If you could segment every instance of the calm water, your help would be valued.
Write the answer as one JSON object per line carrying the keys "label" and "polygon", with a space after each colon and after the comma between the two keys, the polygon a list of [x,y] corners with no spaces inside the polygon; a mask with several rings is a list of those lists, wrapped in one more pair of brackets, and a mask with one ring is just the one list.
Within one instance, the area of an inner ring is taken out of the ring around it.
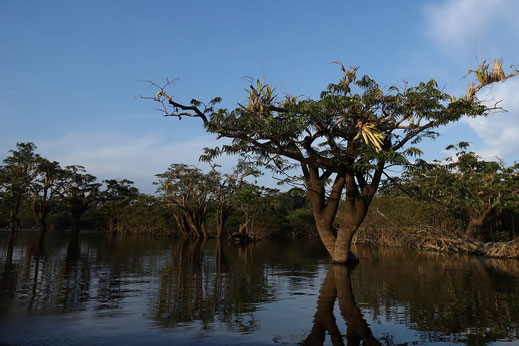
{"label": "calm water", "polygon": [[502,343],[519,345],[519,262],[415,252],[395,249],[356,248],[362,263],[353,269],[331,265],[319,241],[265,241],[245,246],[233,246],[213,240],[196,241],[130,236],[111,237],[101,234],[85,232],[76,237],[68,232],[50,232],[43,238],[36,232],[24,232],[10,242],[8,232],[0,232],[0,344],[96,344],[255,345],[273,344],[336,345],[383,345],[460,344],[481,345]]}

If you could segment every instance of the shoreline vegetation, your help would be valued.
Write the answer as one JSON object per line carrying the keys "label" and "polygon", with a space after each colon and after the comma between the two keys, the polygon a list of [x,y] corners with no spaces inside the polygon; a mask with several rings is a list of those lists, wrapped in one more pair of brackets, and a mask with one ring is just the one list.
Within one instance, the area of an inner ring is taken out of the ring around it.
{"label": "shoreline vegetation", "polygon": [[[415,145],[427,138],[437,138],[441,127],[466,117],[481,117],[502,108],[487,106],[476,97],[477,92],[487,86],[519,75],[517,68],[507,76],[502,68],[503,60],[496,60],[492,70],[484,63],[476,70],[469,70],[477,79],[461,98],[445,93],[433,79],[414,85],[382,87],[367,75],[357,76],[358,67],[346,68],[340,61],[341,78],[327,87],[316,100],[287,95],[283,99],[267,84],[250,78],[247,101],[233,109],[220,108],[221,98],[216,97],[206,103],[192,98],[189,104],[179,103],[167,94],[176,81],[166,79],[162,85],[149,81],[151,87],[157,90],[155,96],[146,98],[154,101],[167,117],[189,117],[198,119],[206,132],[232,140],[230,144],[205,149],[199,160],[211,166],[209,171],[181,163],[172,163],[165,172],[156,175],[156,195],[142,194],[128,179],[109,179],[99,182],[80,165],[64,166],[36,154],[34,143],[18,143],[0,167],[0,227],[8,227],[15,233],[28,224],[28,218],[44,235],[48,227],[67,228],[79,232],[80,228],[107,229],[113,235],[126,232],[151,234],[173,232],[194,238],[225,238],[238,242],[248,242],[270,237],[318,236],[334,263],[352,264],[360,262],[350,248],[353,243],[366,243],[382,246],[397,246],[428,250],[477,254],[492,257],[517,258],[519,248],[516,227],[519,211],[519,162],[507,167],[502,160],[487,161],[468,149],[469,143],[463,142],[447,147],[450,157],[429,162],[419,159],[423,152]],[[286,192],[257,185],[255,179],[269,169],[285,184],[294,187]],[[222,173],[214,160],[224,154],[240,155],[238,162],[231,173]],[[401,176],[388,176],[389,168],[397,166],[403,169]],[[300,173],[288,173],[299,167]]]}
{"label": "shoreline vegetation", "polygon": [[[43,234],[48,229],[70,229],[78,233],[80,229],[103,231],[113,235],[128,233],[155,236],[182,236],[194,238],[220,238],[239,243],[275,238],[319,237],[309,197],[304,189],[296,187],[284,192],[255,185],[243,178],[260,174],[254,168],[241,163],[232,174],[220,174],[214,165],[208,174],[193,166],[172,165],[166,173],[158,174],[157,195],[140,194],[131,181],[124,179],[109,179],[99,183],[80,166],[61,168],[57,162],[51,163],[52,172],[58,171],[59,175],[46,189],[55,191],[51,198],[47,192],[47,199],[42,199],[40,181],[45,175],[39,171],[49,166],[47,161],[33,152],[37,147],[31,143],[19,143],[2,168],[3,176],[1,193],[0,228],[11,229],[13,234],[22,229],[39,229]],[[411,195],[400,189],[406,181],[397,186],[393,180],[374,197],[364,222],[352,240],[352,244],[363,244],[381,247],[396,247],[448,253],[463,253],[487,257],[519,259],[519,239],[516,228],[519,212],[513,203],[495,212],[479,230],[478,238],[467,236],[466,231],[471,219],[465,208],[449,208],[417,194]],[[13,157],[26,162],[24,170],[31,176],[6,179],[6,168]],[[334,222],[335,230],[340,226],[344,200],[339,203],[338,217]],[[44,206],[45,218],[42,223],[40,209],[34,210],[35,203]],[[40,167],[38,161],[31,162],[35,157],[44,164]],[[178,204],[179,195],[184,204]],[[194,232],[203,228],[204,232]]]}

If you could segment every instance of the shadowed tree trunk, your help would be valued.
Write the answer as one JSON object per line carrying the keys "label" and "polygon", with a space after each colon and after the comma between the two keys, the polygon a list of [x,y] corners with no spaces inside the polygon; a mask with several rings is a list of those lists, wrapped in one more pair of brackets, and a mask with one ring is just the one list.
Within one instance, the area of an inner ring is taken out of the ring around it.
{"label": "shadowed tree trunk", "polygon": [[70,208],[71,214],[71,227],[72,231],[79,232],[80,230],[80,224],[81,218],[85,211],[88,210],[89,206],[88,201],[86,201],[78,199],[79,200],[72,200],[68,202]]}
{"label": "shadowed tree trunk", "polygon": [[16,232],[20,231],[21,229],[21,224],[19,219],[17,215],[18,215],[19,210],[19,206],[18,204],[9,209],[9,215],[9,220],[8,220],[11,231]]}
{"label": "shadowed tree trunk", "polygon": [[113,216],[109,216],[108,218],[108,222],[109,232],[110,234],[114,234],[115,235],[117,231],[118,224],[117,219],[117,217]]}
{"label": "shadowed tree trunk", "polygon": [[[317,167],[309,167],[303,170],[319,235],[331,257],[333,262],[338,263],[358,263],[358,259],[351,251],[351,244],[353,237],[365,218],[369,206],[379,184],[382,170],[377,171],[370,185],[365,184],[361,177],[357,175],[357,179],[364,183],[359,187],[355,180],[355,176],[353,172],[342,172],[336,176],[329,195],[327,197],[323,181],[329,177],[325,174],[320,175]],[[346,194],[342,220],[337,231],[333,225],[344,188],[346,189]],[[383,167],[384,163],[379,161],[379,167]]]}
{"label": "shadowed tree trunk", "polygon": [[221,239],[224,232],[224,227],[227,220],[230,215],[230,211],[228,211],[223,208],[218,208],[217,210],[216,225],[216,238]]}
{"label": "shadowed tree trunk", "polygon": [[488,237],[484,234],[484,227],[493,214],[496,209],[492,207],[487,207],[489,208],[479,211],[469,210],[468,214],[469,218],[469,222],[465,232],[465,236],[469,238],[474,238],[479,240],[486,241]]}

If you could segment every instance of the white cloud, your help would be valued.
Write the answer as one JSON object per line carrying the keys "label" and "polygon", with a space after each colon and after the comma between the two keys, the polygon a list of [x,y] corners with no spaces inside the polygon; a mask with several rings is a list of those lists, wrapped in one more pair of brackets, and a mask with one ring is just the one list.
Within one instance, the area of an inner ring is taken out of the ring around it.
{"label": "white cloud", "polygon": [[466,48],[474,49],[474,45],[478,46],[483,43],[478,40],[483,40],[485,35],[492,26],[503,26],[504,22],[511,25],[516,25],[516,20],[508,14],[517,11],[519,2],[515,0],[447,0],[441,3],[427,6],[425,12],[427,27],[427,32],[434,42],[443,48],[448,52],[455,54]]}
{"label": "white cloud", "polygon": [[[134,181],[141,191],[151,194],[155,189],[152,184],[155,178],[155,174],[164,172],[171,163],[183,163],[195,165],[201,168],[209,168],[208,164],[200,163],[198,160],[203,148],[222,144],[221,141],[216,142],[213,136],[208,135],[197,137],[187,140],[183,139],[178,141],[165,140],[164,136],[153,134],[141,135],[137,137],[125,134],[99,133],[70,133],[64,136],[50,140],[39,142],[37,152],[49,159],[58,161],[63,166],[74,164],[85,166],[87,172],[96,176],[99,180],[111,178],[125,178]],[[226,170],[230,169],[235,163],[236,159],[232,157],[222,157],[218,162]]]}
{"label": "white cloud", "polygon": [[506,113],[491,114],[485,118],[480,117],[471,119],[466,119],[465,122],[473,129],[483,142],[485,149],[478,151],[479,154],[488,159],[494,158],[497,156],[504,159],[509,162],[519,159],[519,92],[519,79],[504,82],[494,85],[494,87],[485,93],[479,95],[480,99],[491,100],[495,101],[487,101],[488,106],[492,106],[496,101],[503,100],[499,105],[506,110]]}

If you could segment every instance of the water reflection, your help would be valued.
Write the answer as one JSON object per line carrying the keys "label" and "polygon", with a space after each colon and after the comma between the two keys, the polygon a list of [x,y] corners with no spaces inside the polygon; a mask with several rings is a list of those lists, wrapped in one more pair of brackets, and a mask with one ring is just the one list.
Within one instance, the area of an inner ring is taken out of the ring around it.
{"label": "water reflection", "polygon": [[203,329],[211,329],[216,321],[226,324],[229,329],[237,330],[244,333],[250,333],[258,330],[258,324],[253,313],[257,308],[257,304],[267,302],[273,298],[267,279],[266,273],[262,268],[262,264],[256,265],[251,255],[254,244],[245,245],[232,248],[228,246],[224,247],[221,241],[213,242],[214,249],[206,249],[207,239],[192,240],[183,238],[177,243],[171,254],[171,258],[163,264],[160,275],[160,281],[159,292],[155,306],[154,318],[163,327],[173,327],[197,320]]}
{"label": "water reflection", "polygon": [[[357,252],[363,261],[355,269],[329,264],[327,256],[320,243],[300,240],[293,242],[269,241],[239,246],[220,241],[103,235],[95,233],[55,232],[23,232],[19,234],[4,232],[0,234],[0,330],[7,330],[7,334],[0,333],[0,343],[24,343],[27,335],[48,338],[47,343],[65,343],[73,341],[79,330],[103,337],[95,343],[110,342],[121,343],[180,343],[196,336],[199,344],[235,343],[320,345],[324,344],[343,345],[416,344],[444,342],[483,345],[499,340],[519,340],[519,261],[490,260],[474,257],[411,252],[398,249],[358,248]],[[70,338],[53,335],[69,330]],[[40,318],[46,329],[32,323]],[[64,324],[62,317],[73,322]]]}
{"label": "water reflection", "polygon": [[323,345],[326,337],[326,331],[330,336],[332,345],[344,345],[343,337],[337,325],[336,319],[334,315],[334,307],[337,297],[341,314],[345,321],[347,326],[346,339],[348,345],[380,345],[380,342],[375,339],[355,300],[353,293],[351,282],[351,271],[353,268],[342,265],[332,265],[329,270],[323,282],[317,302],[317,311],[314,317],[314,323],[311,332],[304,341],[302,345]]}
{"label": "water reflection", "polygon": [[413,329],[422,332],[420,342],[444,342],[480,345],[502,339],[517,339],[519,335],[519,272],[518,262],[484,258],[472,256],[453,255],[449,256],[435,253],[416,253],[394,249],[372,249],[368,248],[363,250],[363,255],[373,259],[358,267],[358,275],[353,282],[359,300],[374,320],[404,323]]}

